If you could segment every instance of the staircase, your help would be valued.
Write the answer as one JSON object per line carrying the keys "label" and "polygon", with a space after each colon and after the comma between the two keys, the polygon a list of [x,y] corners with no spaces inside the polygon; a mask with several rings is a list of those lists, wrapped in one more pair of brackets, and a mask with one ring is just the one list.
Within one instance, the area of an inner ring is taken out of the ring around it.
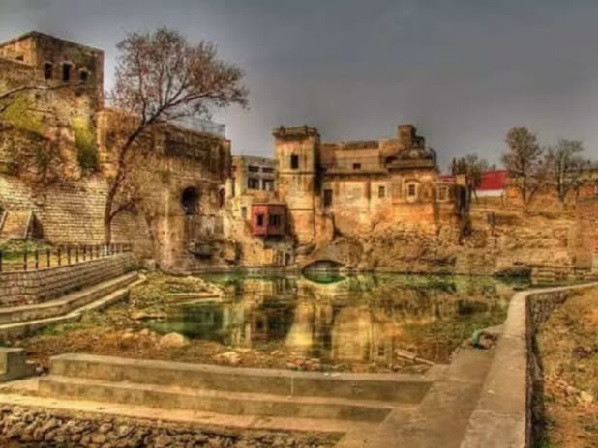
{"label": "staircase", "polygon": [[361,422],[373,425],[380,422],[394,409],[411,409],[418,405],[432,385],[432,379],[425,375],[365,374],[341,374],[313,373],[271,369],[238,368],[151,360],[134,360],[126,358],[85,354],[64,354],[51,358],[50,375],[39,379],[39,396],[55,399],[122,404],[139,408],[159,408],[163,410],[185,410],[219,416],[218,421],[225,425],[233,425],[236,418],[244,417],[293,419],[295,426],[302,422],[310,428],[324,427],[345,432]]}
{"label": "staircase", "polygon": [[23,337],[51,324],[72,322],[78,320],[83,312],[93,310],[101,309],[115,302],[126,298],[129,292],[129,288],[144,281],[144,278],[135,272],[124,275],[71,294],[66,295],[58,299],[36,304],[6,307],[0,308],[0,340],[9,340]]}

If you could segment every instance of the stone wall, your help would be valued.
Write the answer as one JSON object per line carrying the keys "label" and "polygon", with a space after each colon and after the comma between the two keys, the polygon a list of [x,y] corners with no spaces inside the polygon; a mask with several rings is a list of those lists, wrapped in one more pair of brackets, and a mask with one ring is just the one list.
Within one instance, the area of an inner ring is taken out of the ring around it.
{"label": "stone wall", "polygon": [[266,448],[270,447],[285,448],[322,448],[334,446],[339,438],[334,436],[320,436],[308,434],[258,431],[256,430],[204,429],[194,424],[188,424],[121,417],[94,413],[76,413],[60,410],[3,406],[0,410],[0,443],[10,448],[24,446],[52,447],[59,446],[72,446],[93,448],[110,447],[133,448],[137,447],[160,448],[173,447],[190,448],[200,446],[239,448]]}
{"label": "stone wall", "polygon": [[[103,244],[104,238],[103,215],[107,185],[105,180],[98,176],[82,179],[76,182],[51,184],[41,190],[17,177],[0,174],[0,207],[10,211],[33,211],[43,227],[43,235],[48,242],[58,245],[93,244]],[[142,257],[152,255],[150,235],[143,217],[140,213],[127,212],[117,217],[113,226],[113,242],[118,243],[133,243],[135,253]]]}
{"label": "stone wall", "polygon": [[576,286],[545,289],[518,293],[513,296],[509,305],[507,318],[497,344],[495,356],[481,392],[477,407],[471,414],[466,434],[460,448],[473,448],[483,446],[507,446],[515,448],[526,448],[531,446],[532,434],[532,417],[531,413],[533,388],[533,383],[538,366],[533,349],[533,341],[538,324],[547,320],[554,309],[562,304],[569,297],[581,289],[596,287],[597,283]]}
{"label": "stone wall", "polygon": [[136,267],[136,257],[131,253],[123,253],[67,266],[44,268],[38,270],[23,272],[16,271],[6,272],[0,272],[0,305],[7,306],[39,303],[82,288],[95,285],[122,275]]}

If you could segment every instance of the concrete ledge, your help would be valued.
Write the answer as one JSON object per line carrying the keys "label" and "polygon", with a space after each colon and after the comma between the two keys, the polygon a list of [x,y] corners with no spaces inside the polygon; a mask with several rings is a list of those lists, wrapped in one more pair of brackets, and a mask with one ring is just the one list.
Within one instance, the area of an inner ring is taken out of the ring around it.
{"label": "concrete ledge", "polygon": [[525,448],[531,445],[531,422],[530,405],[531,401],[530,360],[532,354],[532,341],[537,323],[547,319],[551,311],[565,300],[572,292],[582,289],[598,287],[598,282],[574,286],[539,289],[518,293],[513,296],[510,303],[503,333],[498,342],[496,353],[480,395],[476,409],[472,412],[461,448],[495,447],[506,448]]}
{"label": "concrete ledge", "polygon": [[265,393],[285,396],[308,397],[328,397],[358,400],[376,400],[382,402],[406,404],[416,404],[421,401],[432,385],[436,374],[434,369],[423,375],[379,374],[368,374],[300,372],[278,369],[266,369],[233,367],[155,360],[133,359],[111,356],[84,354],[63,354],[51,358],[51,371],[52,375],[78,379],[175,386],[236,392]]}
{"label": "concrete ledge", "polygon": [[34,373],[34,367],[26,363],[25,353],[23,349],[15,348],[0,348],[0,382],[6,381],[10,381],[23,378],[30,376]]}

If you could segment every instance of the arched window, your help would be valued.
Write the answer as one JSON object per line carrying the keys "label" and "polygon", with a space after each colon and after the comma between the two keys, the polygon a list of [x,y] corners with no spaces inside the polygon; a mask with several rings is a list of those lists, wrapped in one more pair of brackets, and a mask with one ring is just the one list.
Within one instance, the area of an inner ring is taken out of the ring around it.
{"label": "arched window", "polygon": [[181,198],[181,204],[183,212],[186,216],[191,216],[196,215],[198,211],[199,193],[195,187],[188,187],[183,190]]}

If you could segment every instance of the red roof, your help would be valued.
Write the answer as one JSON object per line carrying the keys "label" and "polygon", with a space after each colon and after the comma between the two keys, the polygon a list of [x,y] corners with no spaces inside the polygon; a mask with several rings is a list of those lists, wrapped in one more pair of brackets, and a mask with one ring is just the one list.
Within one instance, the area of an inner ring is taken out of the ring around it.
{"label": "red roof", "polygon": [[506,185],[506,181],[509,173],[505,170],[495,170],[483,173],[481,183],[477,189],[478,191],[491,190],[495,190],[504,189]]}
{"label": "red roof", "polygon": [[[497,190],[505,188],[508,175],[507,170],[494,170],[483,173],[480,185],[475,189],[478,191]],[[452,182],[455,178],[451,175],[441,175],[438,180],[445,182]]]}

